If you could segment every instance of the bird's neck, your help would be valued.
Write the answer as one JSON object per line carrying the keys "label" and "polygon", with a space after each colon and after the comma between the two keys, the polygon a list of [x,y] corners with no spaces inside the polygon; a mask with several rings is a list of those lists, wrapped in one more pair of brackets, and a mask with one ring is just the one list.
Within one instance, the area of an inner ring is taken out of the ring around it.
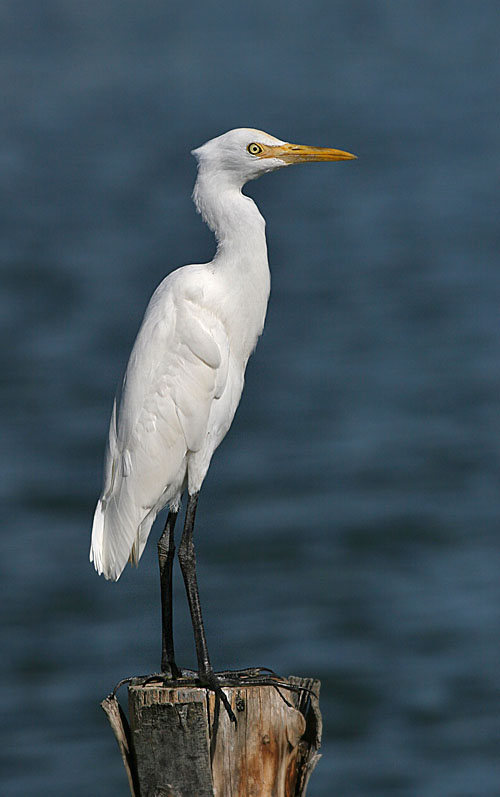
{"label": "bird's neck", "polygon": [[270,290],[270,273],[268,264],[265,231],[265,222],[253,200],[241,193],[241,186],[230,182],[226,176],[206,175],[201,169],[193,193],[194,201],[203,218],[216,235],[217,251],[209,267],[217,276],[216,284],[223,288],[218,305],[218,312],[224,323],[231,342],[231,349],[234,355],[244,367],[263,329]]}
{"label": "bird's neck", "polygon": [[217,242],[217,252],[213,263],[222,267],[233,263],[235,268],[252,267],[268,270],[265,222],[253,200],[241,192],[241,187],[225,175],[209,173],[200,170],[193,192],[193,200],[203,219],[215,234]]}

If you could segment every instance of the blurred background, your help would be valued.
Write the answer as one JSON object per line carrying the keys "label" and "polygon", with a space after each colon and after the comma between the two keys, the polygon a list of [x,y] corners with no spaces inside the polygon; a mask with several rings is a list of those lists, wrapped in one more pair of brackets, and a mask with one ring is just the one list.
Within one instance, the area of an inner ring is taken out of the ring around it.
{"label": "blurred background", "polygon": [[[157,524],[138,571],[128,568],[117,585],[99,579],[88,562],[89,528],[101,485],[102,459],[112,401],[150,294],[171,268],[212,258],[214,243],[190,202],[196,167],[189,150],[234,126],[253,126],[294,142],[337,147],[358,153],[359,161],[287,169],[247,186],[267,220],[273,286],[266,329],[247,371],[247,387],[231,431],[216,455],[202,492],[197,535],[199,575],[211,655],[217,668],[258,665],[322,679],[323,757],[310,783],[310,797],[392,795],[492,797],[500,793],[500,559],[499,520],[500,272],[498,267],[499,107],[499,2],[322,0],[234,3],[109,0],[4,0],[0,7],[1,120],[0,151],[0,239],[2,352],[0,493],[2,498],[1,575],[2,584],[1,793],[7,795],[125,796],[128,789],[118,750],[98,703],[121,677],[154,671],[159,667],[160,629],[156,554]],[[178,663],[193,667],[196,656],[180,578],[175,585]]]}

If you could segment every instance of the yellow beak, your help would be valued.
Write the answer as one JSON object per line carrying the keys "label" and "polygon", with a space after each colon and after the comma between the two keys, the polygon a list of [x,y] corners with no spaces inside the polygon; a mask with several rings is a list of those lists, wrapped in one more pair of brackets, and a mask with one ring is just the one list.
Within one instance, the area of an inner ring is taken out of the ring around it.
{"label": "yellow beak", "polygon": [[330,148],[315,147],[303,145],[288,144],[273,146],[266,146],[260,157],[263,158],[277,158],[290,164],[306,162],[327,161],[338,161],[356,159],[356,155],[341,150]]}

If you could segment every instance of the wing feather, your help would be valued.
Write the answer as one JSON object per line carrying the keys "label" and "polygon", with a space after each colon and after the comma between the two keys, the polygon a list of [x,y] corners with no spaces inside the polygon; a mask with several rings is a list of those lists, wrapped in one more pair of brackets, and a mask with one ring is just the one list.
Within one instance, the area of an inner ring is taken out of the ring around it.
{"label": "wing feather", "polygon": [[188,452],[199,451],[206,439],[212,403],[223,394],[227,381],[229,354],[229,343],[222,323],[214,314],[183,294],[175,280],[167,278],[153,295],[131,354],[124,381],[118,418],[115,403],[110,425],[103,494],[96,509],[92,538],[91,555],[97,570],[109,578],[118,579],[129,558],[136,562],[140,558],[156,515],[166,503],[178,500],[185,483]]}

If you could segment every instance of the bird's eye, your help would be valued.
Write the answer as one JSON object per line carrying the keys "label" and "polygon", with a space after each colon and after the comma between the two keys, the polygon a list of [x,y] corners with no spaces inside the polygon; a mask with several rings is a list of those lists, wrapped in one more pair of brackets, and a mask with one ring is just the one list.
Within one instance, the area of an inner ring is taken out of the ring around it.
{"label": "bird's eye", "polygon": [[263,152],[263,149],[259,144],[255,143],[250,143],[247,148],[248,152],[253,155],[257,155]]}

